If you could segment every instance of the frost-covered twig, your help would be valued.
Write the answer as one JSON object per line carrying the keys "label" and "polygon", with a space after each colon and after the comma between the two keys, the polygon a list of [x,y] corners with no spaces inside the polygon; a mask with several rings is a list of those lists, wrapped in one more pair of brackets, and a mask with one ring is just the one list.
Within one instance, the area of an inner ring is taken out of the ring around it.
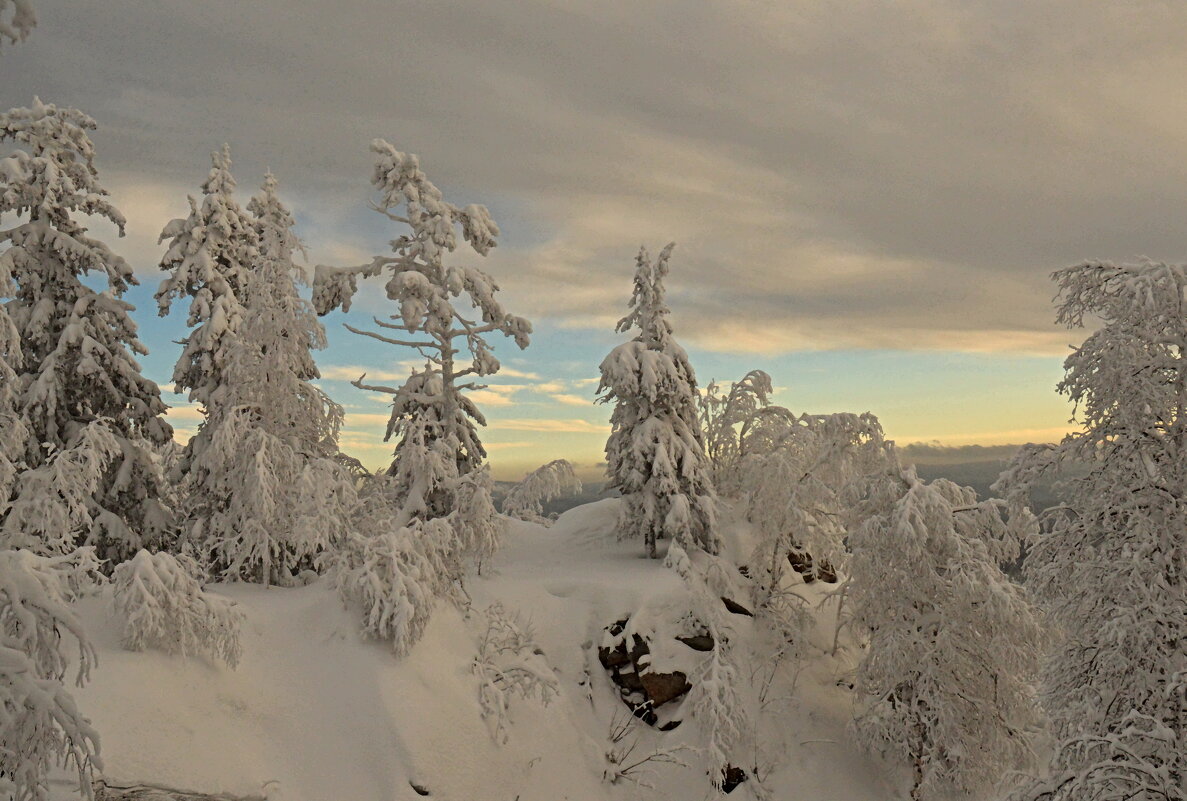
{"label": "frost-covered twig", "polygon": [[559,691],[559,685],[539,646],[535,642],[532,627],[496,603],[487,608],[483,614],[487,625],[479,644],[479,650],[472,664],[472,670],[479,679],[479,701],[495,742],[502,744],[508,740],[509,706],[511,694],[525,698],[536,697],[546,706]]}
{"label": "frost-covered twig", "polygon": [[607,765],[603,773],[603,780],[613,784],[625,781],[646,789],[655,789],[650,780],[655,774],[654,765],[669,764],[685,768],[689,766],[679,755],[697,750],[687,745],[666,746],[646,751],[640,751],[638,725],[638,718],[625,709],[612,715],[609,728],[607,749],[605,755]]}

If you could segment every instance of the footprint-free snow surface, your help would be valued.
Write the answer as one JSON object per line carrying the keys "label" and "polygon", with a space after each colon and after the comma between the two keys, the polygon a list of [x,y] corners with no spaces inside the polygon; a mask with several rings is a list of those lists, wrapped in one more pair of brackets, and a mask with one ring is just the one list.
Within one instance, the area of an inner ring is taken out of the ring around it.
{"label": "footprint-free snow surface", "polygon": [[[299,589],[233,584],[207,588],[234,600],[245,615],[242,660],[236,670],[204,659],[122,650],[108,590],[78,604],[99,653],[99,666],[75,697],[101,733],[102,777],[115,784],[141,783],[278,801],[388,801],[427,798],[449,801],[600,801],[604,799],[709,799],[717,796],[706,775],[705,759],[693,750],[677,751],[678,764],[649,760],[612,783],[615,771],[660,749],[701,745],[700,723],[673,701],[665,715],[684,722],[666,733],[638,722],[615,744],[610,731],[626,720],[626,709],[596,655],[607,625],[633,615],[663,620],[686,591],[682,578],[659,562],[642,558],[640,543],[614,541],[613,527],[619,501],[606,500],[572,509],[550,528],[511,520],[503,548],[485,572],[466,583],[472,602],[469,613],[441,601],[424,636],[408,656],[398,660],[384,643],[361,639],[356,620],[324,579]],[[729,798],[811,801],[883,801],[897,796],[887,770],[859,752],[846,730],[852,702],[843,682],[850,658],[827,655],[832,642],[831,603],[819,611],[817,639],[799,665],[746,662],[749,671],[776,671],[761,701],[749,695],[758,747],[738,757],[743,769],[762,775],[766,796],[750,780],[734,789]],[[534,698],[511,697],[507,742],[497,744],[478,700],[479,685],[472,666],[484,628],[482,611],[495,602],[529,623],[560,690],[546,707]],[[656,646],[652,662],[692,662],[703,655],[685,647]],[[752,620],[739,616],[733,635],[735,650],[757,637]],[[613,765],[607,752],[623,753],[633,744],[632,756]],[[735,549],[745,529],[735,525]]]}

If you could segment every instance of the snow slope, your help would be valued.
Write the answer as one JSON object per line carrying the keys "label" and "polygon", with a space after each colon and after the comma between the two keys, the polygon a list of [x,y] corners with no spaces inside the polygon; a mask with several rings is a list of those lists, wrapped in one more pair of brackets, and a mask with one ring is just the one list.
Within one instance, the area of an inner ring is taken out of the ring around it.
{"label": "snow slope", "polygon": [[[569,510],[552,529],[513,520],[489,575],[469,579],[474,611],[467,617],[451,604],[439,605],[422,641],[400,661],[381,643],[361,640],[355,621],[323,579],[307,587],[286,589],[237,584],[210,588],[233,599],[246,615],[242,661],[236,671],[206,660],[122,651],[108,591],[80,602],[80,612],[100,652],[100,664],[87,688],[76,691],[80,705],[100,729],[104,776],[117,783],[147,782],[200,791],[262,796],[274,801],[390,801],[421,798],[414,785],[445,801],[595,801],[642,798],[686,801],[715,796],[695,752],[682,755],[688,766],[644,764],[639,774],[654,790],[626,781],[606,782],[608,732],[625,710],[595,654],[605,626],[642,608],[662,609],[678,603],[684,588],[676,573],[642,556],[641,544],[614,542],[612,530],[619,501],[612,498]],[[774,694],[756,723],[766,749],[755,756],[772,799],[883,801],[896,796],[884,770],[858,753],[845,731],[851,701],[837,683],[847,665],[820,654],[811,658],[782,695]],[[530,619],[535,636],[557,676],[561,693],[545,708],[537,700],[514,698],[509,742],[496,746],[477,700],[478,684],[470,669],[482,627],[480,610],[495,602]],[[637,737],[636,759],[656,748],[700,742],[696,720],[686,719],[679,728],[663,734],[640,723],[625,742]],[[655,661],[681,659],[677,648],[656,647]],[[730,799],[755,799],[752,782],[735,789]],[[822,614],[820,645],[831,644],[831,622]],[[749,618],[739,618],[735,637],[752,637]]]}

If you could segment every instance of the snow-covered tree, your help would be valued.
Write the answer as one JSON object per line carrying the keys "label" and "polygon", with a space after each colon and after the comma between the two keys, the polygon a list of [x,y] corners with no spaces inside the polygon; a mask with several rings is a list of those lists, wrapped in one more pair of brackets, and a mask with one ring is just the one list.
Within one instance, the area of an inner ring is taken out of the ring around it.
{"label": "snow-covered tree", "polygon": [[[20,410],[20,398],[17,369],[21,366],[20,334],[8,316],[4,306],[0,303],[0,516],[10,497],[16,477],[24,462],[24,454],[29,433]],[[14,286],[5,261],[0,258],[0,296],[8,297],[14,293]]]}
{"label": "snow-covered tree", "polygon": [[227,575],[284,584],[296,568],[309,567],[315,554],[343,538],[355,498],[353,476],[335,457],[343,409],[310,381],[319,377],[310,349],[325,347],[325,333],[311,305],[299,296],[293,278],[300,273],[292,259],[300,244],[292,231],[293,219],[276,194],[276,180],[269,174],[260,194],[248,204],[258,235],[258,262],[243,284],[241,318],[233,337],[223,343],[222,383],[214,393],[221,413],[204,421],[204,442],[193,453],[185,485],[192,499],[189,535]]}
{"label": "snow-covered tree", "polygon": [[675,340],[665,299],[664,280],[668,273],[672,242],[653,261],[643,247],[637,257],[630,311],[616,326],[619,333],[638,328],[638,334],[630,341],[615,348],[600,364],[599,402],[615,404],[611,417],[612,432],[606,444],[608,486],[619,490],[625,500],[619,522],[620,537],[642,539],[650,557],[656,558],[656,538],[667,536],[687,549],[699,548],[715,554],[720,544],[714,531],[715,497],[697,413],[696,377],[685,351]]}
{"label": "snow-covered tree", "polygon": [[[417,352],[426,359],[424,369],[414,372],[400,388],[354,382],[356,386],[393,395],[392,411],[384,439],[397,439],[393,462],[388,471],[391,489],[399,509],[392,523],[398,528],[445,520],[448,527],[432,526],[436,532],[449,531],[453,548],[479,555],[493,551],[501,530],[490,496],[490,480],[482,463],[486,455],[476,429],[486,421],[465,391],[481,388],[465,378],[493,375],[501,366],[485,336],[496,332],[512,338],[521,349],[529,344],[530,322],[506,312],[496,298],[497,285],[487,273],[475,267],[446,264],[446,259],[459,245],[457,230],[478,255],[487,255],[500,232],[484,206],[458,207],[444,200],[441,191],[427,179],[414,155],[402,153],[381,139],[371,143],[377,159],[371,182],[380,195],[378,211],[411,229],[392,241],[394,255],[378,256],[366,265],[352,268],[318,268],[313,299],[320,314],[339,306],[348,309],[359,278],[390,274],[384,291],[399,308],[389,321],[374,318],[383,333],[346,326],[355,333]],[[469,362],[457,360],[464,353]]]}
{"label": "snow-covered tree", "polygon": [[742,489],[741,507],[758,535],[750,562],[752,576],[756,579],[757,603],[764,607],[780,593],[784,577],[793,569],[809,581],[842,569],[848,558],[847,534],[873,511],[865,501],[875,486],[898,467],[877,418],[871,414],[796,415],[789,412],[781,416],[765,415],[751,431],[750,440],[762,438],[763,443],[750,442],[735,471]]}
{"label": "snow-covered tree", "polygon": [[76,683],[83,684],[96,661],[95,651],[70,604],[79,592],[97,578],[98,563],[91,548],[82,548],[68,555],[43,557],[26,550],[0,549],[0,796],[15,801],[48,801],[47,771],[54,763],[76,768],[80,792],[91,799],[91,767],[102,767],[98,757],[99,735],[79,710],[64,684],[68,661],[60,649],[65,635],[72,636],[78,645]]}
{"label": "snow-covered tree", "polygon": [[740,380],[732,383],[726,392],[714,379],[700,392],[697,399],[698,417],[704,436],[706,454],[711,464],[715,487],[719,493],[734,494],[740,491],[737,468],[749,445],[753,450],[755,429],[761,426],[767,416],[787,418],[793,416],[782,407],[770,405],[769,399],[772,389],[770,375],[761,370],[752,370]]}
{"label": "snow-covered tree", "polygon": [[1030,544],[1025,566],[1029,586],[1043,604],[1057,636],[1044,671],[1044,698],[1058,740],[1050,778],[1019,790],[1019,799],[1118,801],[1187,798],[1187,710],[1183,705],[1181,678],[1187,667],[1187,504],[1187,315],[1184,311],[1187,266],[1150,263],[1120,265],[1092,262],[1054,272],[1059,287],[1057,320],[1071,327],[1082,327],[1086,316],[1100,321],[1100,327],[1065,359],[1065,377],[1057,388],[1074,402],[1082,430],[1066,436],[1060,444],[1023,448],[996,486],[1018,507],[1026,505],[1028,490],[1041,475],[1060,475],[1063,504],[1041,513],[1042,531]]}
{"label": "snow-covered tree", "polygon": [[229,147],[225,145],[222,150],[212,154],[212,169],[202,187],[203,195],[200,204],[193,196],[189,196],[190,214],[167,223],[159,239],[170,241],[159,268],[169,273],[155,294],[161,317],[169,313],[174,299],[190,297],[187,325],[194,328],[183,341],[183,352],[174,369],[175,392],[188,391],[190,400],[201,404],[208,419],[221,411],[219,402],[226,386],[224,375],[229,350],[242,319],[244,296],[252,269],[259,262],[259,235],[253,220],[234,198],[235,181],[230,171],[231,163]]}
{"label": "snow-covered tree", "polygon": [[504,498],[502,504],[502,513],[517,519],[544,524],[550,523],[549,519],[543,516],[543,505],[554,499],[567,495],[575,495],[581,493],[582,485],[574,471],[573,465],[566,460],[560,459],[549,462],[526,475],[524,479],[510,489]]}
{"label": "snow-covered tree", "polygon": [[105,420],[95,420],[79,431],[69,448],[57,450],[40,468],[22,473],[19,480],[19,489],[9,506],[0,535],[0,547],[23,548],[46,554],[64,554],[73,551],[77,542],[91,526],[94,495],[102,486],[112,466],[121,455],[120,443],[112,433]]}
{"label": "snow-covered tree", "polygon": [[1021,588],[1002,573],[999,560],[1016,544],[997,504],[977,501],[975,491],[942,479],[926,484],[909,468],[901,472],[901,495],[886,513],[872,516],[851,536],[850,591],[853,621],[868,638],[868,649],[858,668],[855,688],[860,704],[854,723],[860,740],[870,749],[913,766],[912,799],[982,798],[1007,772],[1024,766],[1031,756],[1030,741],[1035,724],[1034,681],[1038,665],[1041,628]]}
{"label": "snow-covered tree", "polygon": [[184,555],[175,556],[164,552],[153,554],[141,549],[131,560],[118,565],[113,574],[115,608],[123,624],[122,643],[126,649],[136,651],[151,647],[182,656],[201,655],[222,660],[234,669],[241,655],[239,632],[242,616],[229,600],[210,595],[203,590],[200,583],[201,569],[193,559]]}
{"label": "snow-covered tree", "polygon": [[[9,495],[18,503],[45,491],[50,461],[61,451],[80,448],[84,431],[100,420],[119,450],[86,503],[85,519],[78,528],[79,541],[96,545],[102,558],[116,558],[166,538],[172,525],[170,512],[160,503],[161,481],[152,451],[172,437],[157,386],[142,375],[133,354],[146,354],[129,314],[133,307],[119,298],[135,280],[130,266],[102,242],[89,237],[76,215],[105,218],[123,232],[124,219],[98,182],[89,132],[97,126],[81,111],[44,104],[35,98],[31,107],[14,109],[0,116],[0,140],[11,139],[22,147],[0,161],[0,218],[9,213],[25,220],[0,232],[0,286],[10,298],[4,305],[10,326],[0,319],[0,338],[8,341],[3,358],[15,376],[5,391],[9,408],[23,419],[24,446],[14,449],[17,427],[0,434],[10,465],[16,449],[22,466]],[[108,288],[98,293],[82,281],[84,275],[97,276]]]}
{"label": "snow-covered tree", "polygon": [[5,39],[15,44],[25,39],[37,24],[37,18],[29,0],[0,0],[0,47]]}

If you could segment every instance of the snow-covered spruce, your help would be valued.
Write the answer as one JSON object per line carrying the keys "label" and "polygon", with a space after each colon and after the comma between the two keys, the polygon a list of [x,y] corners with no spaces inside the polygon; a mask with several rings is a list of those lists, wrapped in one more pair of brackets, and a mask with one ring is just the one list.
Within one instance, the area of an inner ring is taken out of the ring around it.
{"label": "snow-covered spruce", "polygon": [[[221,411],[219,391],[226,383],[223,375],[231,346],[243,315],[243,303],[250,272],[259,261],[259,237],[254,222],[234,198],[235,181],[230,171],[231,163],[229,147],[225,145],[222,150],[212,154],[212,168],[203,186],[201,203],[189,196],[190,214],[167,223],[160,236],[161,241],[170,241],[160,264],[161,270],[168,272],[155,295],[161,317],[169,313],[174,299],[191,298],[187,323],[193,329],[183,341],[184,347],[173,373],[176,392],[188,391],[190,400],[201,404],[208,419]],[[192,447],[200,447],[204,437],[198,436]]]}
{"label": "snow-covered spruce", "polygon": [[608,486],[619,490],[625,500],[618,530],[622,538],[641,538],[651,558],[657,557],[656,539],[667,536],[687,549],[699,548],[715,554],[720,544],[714,531],[715,498],[696,407],[697,391],[695,374],[683,348],[675,341],[665,298],[664,281],[674,243],[670,243],[653,262],[645,248],[639,251],[629,312],[616,326],[619,333],[639,329],[634,339],[615,348],[600,364],[599,402],[615,404],[611,417],[612,432],[606,442]]}
{"label": "snow-covered spruce", "polygon": [[201,570],[193,559],[184,555],[175,556],[164,552],[154,554],[142,549],[130,560],[119,565],[113,573],[115,609],[123,624],[122,645],[132,652],[154,647],[167,653],[221,659],[234,669],[242,653],[239,632],[242,616],[228,600],[210,595],[203,590],[200,582]]}
{"label": "snow-covered spruce", "polygon": [[69,553],[91,526],[94,496],[100,489],[113,464],[121,455],[120,445],[105,420],[96,420],[79,431],[69,448],[55,451],[39,469],[22,473],[19,480],[19,491],[10,504],[0,535],[0,546],[12,548],[26,548],[40,553],[57,554]]}
{"label": "snow-covered spruce", "polygon": [[[20,398],[17,369],[21,363],[20,334],[8,316],[4,306],[0,303],[0,502],[6,503],[11,496],[16,477],[23,465],[28,433],[20,407]],[[4,260],[0,258],[0,296],[8,297],[13,294],[14,288]]]}
{"label": "snow-covered spruce", "polygon": [[1021,451],[995,487],[1018,508],[1026,507],[1029,488],[1044,474],[1060,476],[1063,504],[1042,513],[1041,532],[1030,544],[1025,567],[1029,585],[1044,607],[1058,634],[1044,669],[1044,699],[1058,739],[1050,777],[1019,789],[1018,799],[1115,801],[1187,798],[1187,717],[1179,679],[1187,668],[1187,518],[1187,462],[1187,356],[1187,316],[1183,308],[1187,266],[1152,263],[1118,265],[1092,262],[1054,272],[1059,288],[1057,321],[1079,328],[1089,316],[1102,323],[1064,362],[1065,376],[1057,389],[1074,401],[1083,429],[1053,446],[1029,446]]}
{"label": "snow-covered spruce", "polygon": [[259,195],[248,204],[258,236],[258,260],[254,270],[244,277],[240,295],[243,307],[237,330],[223,341],[222,383],[212,391],[211,401],[219,413],[203,422],[200,446],[193,449],[184,481],[189,515],[188,535],[223,575],[269,583],[287,583],[295,571],[313,566],[314,556],[343,539],[355,501],[354,479],[337,458],[342,409],[310,381],[319,377],[310,349],[325,347],[325,333],[310,304],[299,297],[293,278],[300,273],[292,258],[300,243],[292,232],[293,218],[276,195],[276,180],[269,174]]}
{"label": "snow-covered spruce", "polygon": [[[455,530],[452,540],[481,561],[497,547],[501,526],[490,498],[490,481],[483,463],[485,455],[476,427],[486,422],[465,391],[482,388],[473,381],[459,380],[495,374],[501,366],[485,336],[496,332],[510,337],[521,349],[529,344],[530,322],[506,312],[496,298],[497,285],[489,275],[476,267],[448,265],[445,260],[459,245],[457,230],[478,255],[486,255],[495,244],[498,229],[484,206],[474,205],[461,208],[445,201],[439,189],[426,178],[415,156],[398,151],[381,139],[371,143],[378,160],[371,181],[380,194],[379,212],[412,229],[392,241],[394,255],[376,257],[368,264],[353,268],[318,267],[313,300],[320,314],[339,306],[348,309],[359,278],[389,273],[385,294],[399,309],[389,320],[373,319],[383,333],[346,326],[355,333],[401,347],[412,348],[426,360],[400,387],[370,385],[358,380],[356,386],[393,395],[392,408],[384,439],[396,438],[390,486],[399,509],[393,523],[397,527],[443,521]],[[459,351],[468,354],[469,363],[457,362]],[[471,319],[468,305],[481,319]]]}
{"label": "snow-covered spruce", "polygon": [[501,504],[503,514],[518,519],[548,525],[551,521],[543,515],[543,506],[550,501],[568,495],[575,495],[581,493],[582,485],[574,471],[573,465],[566,460],[560,459],[549,462],[533,471],[508,491]]}
{"label": "snow-covered spruce", "polygon": [[926,484],[909,467],[901,473],[902,494],[886,514],[872,517],[851,535],[850,592],[853,622],[868,639],[868,649],[857,671],[855,689],[861,705],[854,722],[859,739],[870,749],[913,766],[912,798],[924,801],[985,795],[1007,773],[1028,765],[1032,730],[1037,725],[1034,698],[1042,630],[1022,590],[1000,571],[999,562],[1012,536],[993,502],[977,502],[975,491],[942,479]]}
{"label": "snow-covered spruce", "polygon": [[[7,499],[45,492],[49,463],[59,451],[79,448],[84,429],[99,422],[115,440],[117,452],[86,502],[85,516],[70,533],[78,535],[72,543],[63,531],[53,536],[68,551],[81,542],[95,545],[102,559],[119,559],[146,544],[160,543],[171,534],[172,514],[159,500],[163,490],[153,451],[172,437],[157,385],[143,376],[133,354],[147,353],[128,314],[133,307],[118,298],[135,280],[130,266],[103,243],[88,236],[77,215],[105,218],[123,232],[124,218],[108,201],[93,164],[94,150],[87,132],[96,128],[94,121],[80,111],[34,101],[30,108],[16,108],[0,116],[0,140],[14,140],[21,148],[0,161],[0,217],[11,213],[26,220],[0,232],[0,287],[10,299],[4,307],[20,345],[5,347],[4,360],[15,375],[7,402],[23,419],[23,427],[14,426],[0,433],[9,464],[16,458],[23,464]],[[80,280],[88,274],[105,280],[107,291],[96,292]],[[10,340],[13,329],[0,319],[0,339]],[[12,524],[5,523],[5,533],[12,535]],[[24,445],[13,440],[24,433]]]}
{"label": "snow-covered spruce", "polygon": [[37,23],[36,15],[29,0],[0,0],[0,47],[6,39],[13,44],[23,41],[30,33]]}
{"label": "snow-covered spruce", "polygon": [[64,682],[68,662],[61,649],[65,633],[73,637],[78,645],[76,683],[83,684],[96,661],[95,651],[70,605],[80,590],[99,578],[93,549],[83,548],[68,555],[44,557],[22,549],[0,549],[0,797],[17,801],[48,801],[47,774],[52,765],[59,764],[76,769],[80,793],[91,798],[91,767],[100,767],[98,733],[78,709]]}

